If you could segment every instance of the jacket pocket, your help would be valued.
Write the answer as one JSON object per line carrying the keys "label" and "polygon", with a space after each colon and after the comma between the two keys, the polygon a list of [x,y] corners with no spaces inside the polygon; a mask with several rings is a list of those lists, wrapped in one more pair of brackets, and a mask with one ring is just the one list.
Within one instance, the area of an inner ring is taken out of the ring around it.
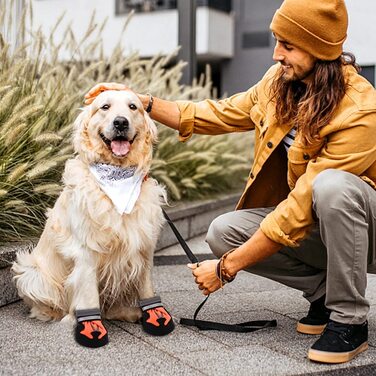
{"label": "jacket pocket", "polygon": [[324,144],[324,140],[309,146],[304,146],[292,144],[288,151],[288,183],[291,189],[295,186],[295,184],[299,177],[305,173],[307,166],[308,162],[316,158]]}
{"label": "jacket pocket", "polygon": [[266,117],[264,113],[257,104],[251,108],[250,113],[250,117],[255,126],[255,137],[258,138],[263,138],[268,128],[266,121],[265,122]]}

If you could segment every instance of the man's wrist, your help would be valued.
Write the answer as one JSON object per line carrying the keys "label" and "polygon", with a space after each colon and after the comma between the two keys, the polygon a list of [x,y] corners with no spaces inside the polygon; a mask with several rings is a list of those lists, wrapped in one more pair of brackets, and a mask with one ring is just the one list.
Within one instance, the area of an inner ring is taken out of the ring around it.
{"label": "man's wrist", "polygon": [[235,251],[234,249],[233,252],[229,253],[228,255],[224,261],[224,266],[228,274],[233,277],[242,269],[240,268],[239,268]]}
{"label": "man's wrist", "polygon": [[138,94],[138,96],[142,104],[145,111],[148,106],[149,102],[149,95],[143,94]]}

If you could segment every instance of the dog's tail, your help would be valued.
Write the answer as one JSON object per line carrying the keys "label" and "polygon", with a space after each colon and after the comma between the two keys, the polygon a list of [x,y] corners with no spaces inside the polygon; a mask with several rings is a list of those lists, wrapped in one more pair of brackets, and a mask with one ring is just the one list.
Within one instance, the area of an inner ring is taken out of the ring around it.
{"label": "dog's tail", "polygon": [[14,279],[19,295],[31,308],[31,317],[35,317],[44,321],[48,320],[61,318],[64,304],[64,294],[62,291],[62,286],[41,268],[34,254],[26,251],[17,253],[17,258],[11,269],[14,275]]}

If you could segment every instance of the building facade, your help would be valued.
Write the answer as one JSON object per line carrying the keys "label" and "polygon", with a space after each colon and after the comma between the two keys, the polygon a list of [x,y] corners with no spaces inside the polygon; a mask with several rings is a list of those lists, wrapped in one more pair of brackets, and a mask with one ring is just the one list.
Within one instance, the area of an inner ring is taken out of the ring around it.
{"label": "building facade", "polygon": [[[274,12],[281,4],[283,0],[197,0],[196,23],[196,48],[198,72],[204,71],[205,64],[212,66],[213,82],[222,96],[245,90],[258,81],[269,67],[273,64],[272,57],[274,41],[269,29],[269,25]],[[36,31],[39,27],[47,33],[51,30],[61,14],[66,12],[59,30],[64,30],[64,26],[71,24],[72,29],[78,39],[85,33],[91,16],[94,11],[97,22],[100,23],[107,18],[107,24],[103,31],[104,53],[109,55],[119,40],[125,21],[132,10],[135,12],[131,18],[121,41],[126,52],[139,51],[140,55],[147,58],[157,54],[169,54],[176,50],[179,45],[177,0],[32,0],[34,18],[32,28]],[[345,50],[354,53],[363,69],[362,73],[374,86],[376,79],[376,0],[345,0],[349,13],[350,25]],[[29,0],[15,0],[19,4]],[[56,35],[57,40],[64,35]]]}

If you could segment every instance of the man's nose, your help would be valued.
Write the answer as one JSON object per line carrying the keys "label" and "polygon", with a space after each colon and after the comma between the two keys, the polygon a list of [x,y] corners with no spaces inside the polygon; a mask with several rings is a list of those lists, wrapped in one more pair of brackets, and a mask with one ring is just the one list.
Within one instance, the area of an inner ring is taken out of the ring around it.
{"label": "man's nose", "polygon": [[119,131],[123,131],[128,129],[129,125],[129,124],[128,120],[124,117],[122,116],[118,116],[114,119],[113,124],[114,128]]}
{"label": "man's nose", "polygon": [[284,56],[281,52],[281,50],[278,42],[276,42],[276,44],[274,48],[273,55],[273,60],[277,62],[283,61],[285,57]]}

